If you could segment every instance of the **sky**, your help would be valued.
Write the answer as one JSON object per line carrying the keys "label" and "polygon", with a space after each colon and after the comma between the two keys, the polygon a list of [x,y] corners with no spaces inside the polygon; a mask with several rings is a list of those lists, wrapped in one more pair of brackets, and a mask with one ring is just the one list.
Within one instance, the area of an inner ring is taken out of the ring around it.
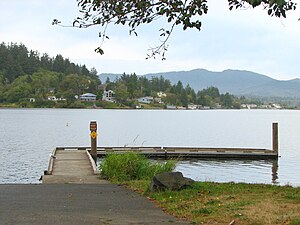
{"label": "sky", "polygon": [[300,78],[300,20],[300,0],[293,0],[299,4],[299,10],[287,13],[287,19],[281,19],[268,16],[266,11],[261,8],[229,11],[227,0],[209,0],[209,7],[208,14],[201,17],[202,25],[201,31],[193,30],[182,31],[182,27],[176,27],[168,43],[169,48],[166,54],[167,60],[162,61],[160,57],[146,60],[148,49],[160,43],[159,30],[165,23],[158,21],[154,24],[142,26],[137,29],[138,37],[130,36],[127,27],[118,26],[111,24],[106,31],[110,39],[105,41],[103,47],[105,54],[101,56],[93,51],[101,42],[97,34],[104,29],[98,26],[85,29],[68,27],[52,26],[53,19],[57,19],[66,25],[71,25],[74,19],[81,15],[76,0],[29,0],[23,1],[19,0],[1,1],[0,2],[0,42],[11,43],[23,43],[28,49],[49,54],[52,58],[59,54],[78,64],[85,65],[90,69],[94,66],[99,73],[135,73],[139,75],[172,71],[186,71],[201,68],[213,71],[222,71],[228,69],[246,70],[260,73],[279,80],[285,80]]}

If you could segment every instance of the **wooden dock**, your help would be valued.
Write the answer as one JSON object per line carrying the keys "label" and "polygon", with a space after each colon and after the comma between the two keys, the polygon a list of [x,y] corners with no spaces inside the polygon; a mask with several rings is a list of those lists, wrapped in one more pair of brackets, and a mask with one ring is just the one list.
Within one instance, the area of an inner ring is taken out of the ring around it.
{"label": "wooden dock", "polygon": [[[233,158],[237,159],[241,158],[256,159],[271,159],[278,158],[279,145],[278,142],[278,123],[273,122],[272,127],[272,150],[265,149],[247,148],[218,148],[184,147],[130,147],[126,146],[122,147],[97,147],[97,123],[93,120],[90,125],[91,135],[91,147],[85,147],[80,149],[88,150],[92,156],[95,161],[98,157],[102,157],[106,155],[111,153],[120,154],[130,151],[136,152],[140,154],[146,155],[147,157],[162,158],[166,159],[171,158]],[[61,149],[67,149],[66,147]]]}
{"label": "wooden dock", "polygon": [[[113,153],[118,154],[122,154],[126,152],[134,152],[145,155],[150,158],[162,158],[166,159],[177,158],[181,159],[188,158],[229,158],[240,159],[238,158],[246,159],[274,159],[278,158],[278,152],[273,150],[264,149],[244,148],[212,148],[178,147],[127,147],[97,147],[97,157],[104,157],[105,155]],[[90,151],[92,147],[58,147],[57,150],[70,150],[74,151],[78,150],[81,151],[83,150]]]}
{"label": "wooden dock", "polygon": [[[81,184],[105,184],[109,182],[101,179],[94,160],[90,154],[91,147],[57,147],[50,156],[48,170],[44,172],[44,176],[42,176],[42,184],[66,184],[70,183]],[[150,158],[177,159],[206,158],[257,159],[278,159],[278,151],[263,149],[237,148],[204,148],[182,147],[130,147],[97,147],[97,157],[103,157],[108,154],[123,154],[127,152],[133,152],[145,155]]]}
{"label": "wooden dock", "polygon": [[88,152],[88,151],[80,149],[73,150],[69,149],[70,150],[64,150],[56,148],[53,152],[50,157],[48,169],[44,174],[42,178],[42,183],[47,184],[66,184],[64,183],[94,184],[107,183],[107,181],[99,179],[99,172],[96,167],[95,163]]}
{"label": "wooden dock", "polygon": [[97,161],[97,157],[103,157],[109,154],[123,154],[127,152],[133,152],[145,155],[150,158],[179,159],[179,160],[189,158],[199,158],[254,159],[277,159],[279,150],[278,137],[278,123],[273,123],[272,128],[272,142],[273,150],[266,149],[246,148],[228,148],[184,147],[137,147],[133,146],[115,147],[97,147],[97,125],[96,121],[91,121],[90,125],[91,147],[57,147],[53,152],[50,158],[49,163],[48,170],[44,172],[44,176],[42,178],[42,183],[108,183],[104,180],[101,180],[95,162]]}

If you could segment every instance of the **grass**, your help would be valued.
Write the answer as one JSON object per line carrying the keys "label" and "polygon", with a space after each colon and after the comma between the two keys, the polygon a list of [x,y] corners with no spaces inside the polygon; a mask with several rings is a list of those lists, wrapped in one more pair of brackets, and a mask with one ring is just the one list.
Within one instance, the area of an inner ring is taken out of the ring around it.
{"label": "grass", "polygon": [[20,108],[20,106],[16,103],[0,103],[0,108]]}
{"label": "grass", "polygon": [[126,182],[127,187],[140,192],[153,200],[162,208],[167,212],[179,218],[183,218],[195,224],[228,224],[235,220],[235,224],[256,225],[266,225],[270,224],[286,225],[284,224],[296,225],[300,225],[300,188],[296,188],[285,186],[278,186],[259,184],[229,183],[197,182],[190,188],[180,191],[148,192],[149,181],[134,181]]}
{"label": "grass", "polygon": [[176,161],[158,162],[152,162],[143,155],[131,152],[128,152],[124,154],[108,154],[100,165],[101,174],[108,179],[112,181],[119,182],[134,180],[150,180],[156,174],[163,172],[167,172],[172,171],[175,167]]}
{"label": "grass", "polygon": [[166,171],[172,171],[175,165],[175,161],[161,162],[153,163],[143,156],[129,152],[123,155],[114,154],[108,155],[100,165],[103,175],[113,182],[122,183],[131,189],[140,193],[153,201],[166,212],[180,218],[185,219],[194,224],[230,224],[232,221],[236,225],[300,225],[300,188],[295,188],[288,186],[280,186],[260,184],[230,183],[196,182],[189,188],[179,191],[172,191],[150,192],[149,187],[150,181],[155,174]]}

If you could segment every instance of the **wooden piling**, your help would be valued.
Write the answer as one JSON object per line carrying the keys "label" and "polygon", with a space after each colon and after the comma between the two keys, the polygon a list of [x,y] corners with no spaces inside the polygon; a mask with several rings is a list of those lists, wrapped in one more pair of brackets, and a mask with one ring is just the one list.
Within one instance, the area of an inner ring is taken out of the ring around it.
{"label": "wooden piling", "polygon": [[90,153],[95,162],[97,161],[97,122],[95,121],[91,121],[90,124],[90,128],[91,134],[90,132],[91,140],[91,151]]}
{"label": "wooden piling", "polygon": [[273,142],[273,150],[278,156],[278,145],[279,147],[278,142],[278,123],[274,123],[272,124],[273,136],[272,134]]}

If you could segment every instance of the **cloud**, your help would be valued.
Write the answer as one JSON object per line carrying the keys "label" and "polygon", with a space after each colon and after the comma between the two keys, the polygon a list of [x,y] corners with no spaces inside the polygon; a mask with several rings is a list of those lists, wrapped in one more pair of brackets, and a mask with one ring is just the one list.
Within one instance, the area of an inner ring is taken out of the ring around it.
{"label": "cloud", "polygon": [[188,70],[198,68],[203,68],[218,71],[224,70],[229,68],[251,70],[282,79],[288,79],[300,76],[297,60],[300,58],[300,44],[298,40],[300,33],[299,11],[288,13],[287,19],[280,19],[269,17],[266,11],[259,9],[235,10],[229,12],[228,1],[212,0],[208,1],[209,7],[208,15],[204,15],[201,19],[203,26],[200,32],[193,30],[182,31],[180,27],[176,28],[169,42],[166,61],[156,60],[145,60],[148,48],[159,44],[159,28],[169,24],[158,21],[154,24],[143,26],[138,29],[138,37],[128,36],[128,28],[124,27],[110,26],[107,31],[110,39],[105,41],[103,48],[105,52],[105,56],[100,56],[93,51],[100,43],[98,36],[101,27],[94,27],[87,29],[64,28],[50,25],[54,18],[61,20],[65,24],[71,24],[79,14],[76,2],[64,0],[49,1],[31,0],[24,1],[14,0],[0,2],[1,11],[0,16],[1,23],[0,32],[1,41],[23,43],[30,49],[37,50],[42,53],[47,52],[51,57],[60,54],[79,64],[86,64],[89,68],[94,67],[100,72],[133,73],[143,74],[162,71],[181,70]]}

